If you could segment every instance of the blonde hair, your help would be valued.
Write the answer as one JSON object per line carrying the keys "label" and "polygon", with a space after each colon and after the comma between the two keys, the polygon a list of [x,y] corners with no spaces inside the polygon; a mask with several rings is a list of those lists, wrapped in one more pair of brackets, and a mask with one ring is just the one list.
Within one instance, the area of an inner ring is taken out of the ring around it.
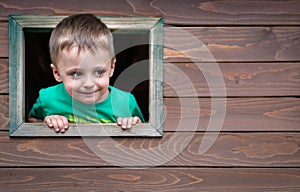
{"label": "blonde hair", "polygon": [[50,56],[53,64],[56,65],[58,56],[61,51],[69,48],[74,45],[78,46],[78,52],[82,49],[86,50],[87,49],[94,52],[100,48],[103,48],[109,52],[111,59],[115,58],[113,43],[113,38],[111,32],[103,22],[92,14],[77,14],[65,18],[58,24],[52,32],[49,43],[50,51]]}

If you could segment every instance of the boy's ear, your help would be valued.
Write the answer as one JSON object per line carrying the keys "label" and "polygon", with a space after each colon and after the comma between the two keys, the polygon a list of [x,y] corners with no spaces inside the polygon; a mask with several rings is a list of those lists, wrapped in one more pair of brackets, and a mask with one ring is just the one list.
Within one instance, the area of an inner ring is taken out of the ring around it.
{"label": "boy's ear", "polygon": [[114,60],[111,62],[111,65],[109,77],[112,77],[114,72],[116,59],[112,59]]}
{"label": "boy's ear", "polygon": [[54,78],[55,78],[57,82],[62,82],[62,80],[58,71],[54,64],[51,64],[50,66],[52,70]]}

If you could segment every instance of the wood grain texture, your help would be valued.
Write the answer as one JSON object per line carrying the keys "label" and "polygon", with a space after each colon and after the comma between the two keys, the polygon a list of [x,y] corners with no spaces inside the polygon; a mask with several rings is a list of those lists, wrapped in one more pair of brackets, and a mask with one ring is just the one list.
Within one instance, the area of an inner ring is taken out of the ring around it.
{"label": "wood grain texture", "polygon": [[[300,63],[297,62],[293,63],[176,63],[172,64],[168,63],[164,63],[164,97],[208,97],[212,96],[212,92],[218,92],[218,90],[223,88],[221,84],[215,84],[208,86],[210,82],[218,77],[217,69],[221,71],[222,75],[220,78],[224,80],[225,86],[226,96],[295,96],[300,95]],[[0,93],[8,94],[8,59],[0,59]],[[210,81],[206,78],[212,78]]]}
{"label": "wood grain texture", "polygon": [[[250,97],[261,96],[296,96],[300,95],[300,65],[299,61],[294,63],[183,63],[175,64],[165,63],[164,68],[164,97],[201,97],[220,96],[233,96],[237,97],[244,96]],[[222,81],[215,81],[219,78]],[[217,72],[220,70],[221,74]]]}
{"label": "wood grain texture", "polygon": [[0,95],[0,130],[8,130],[9,114],[9,99],[8,95]]}
{"label": "wood grain texture", "polygon": [[[299,131],[300,119],[300,98],[230,98],[226,99],[220,98],[214,98],[213,100],[209,98],[164,98],[165,112],[165,117],[164,130],[171,131],[177,131],[175,130],[186,131],[200,130],[202,131],[214,129],[214,130],[229,131]],[[225,119],[222,119],[222,106],[226,103]],[[209,123],[213,122],[223,126],[221,127],[208,127]],[[213,102],[216,107],[212,108]],[[222,125],[222,120],[224,121]]]}
{"label": "wood grain texture", "polygon": [[9,14],[24,14],[47,15],[64,15],[78,13],[89,12],[100,15],[131,16],[163,16],[168,24],[191,25],[223,25],[230,24],[234,25],[257,24],[263,25],[268,24],[281,25],[279,24],[299,25],[300,17],[299,11],[300,7],[300,3],[296,0],[280,1],[274,0],[270,1],[266,0],[260,1],[245,1],[247,2],[224,0],[219,1],[193,0],[188,0],[183,2],[179,0],[171,1],[159,1],[133,0],[123,1],[119,0],[107,1],[92,1],[72,0],[67,3],[62,3],[57,0],[44,3],[33,0],[28,0],[25,4],[18,1],[2,0],[0,4],[0,19],[5,20]]}
{"label": "wood grain texture", "polygon": [[246,192],[261,191],[299,191],[300,187],[299,183],[300,169],[237,169],[181,168],[172,169],[168,168],[136,169],[126,169],[80,168],[69,168],[59,169],[55,168],[51,169],[46,168],[28,169],[19,168],[15,169],[0,169],[0,178],[1,182],[0,189],[3,192],[20,191],[24,192],[49,191],[142,191],[158,191],[163,192],[176,191],[180,191],[184,192],[189,191],[242,191]]}
{"label": "wood grain texture", "polygon": [[[172,27],[164,27],[164,61],[167,62],[216,62],[233,62],[282,61],[300,61],[300,46],[300,27],[180,27],[176,28]],[[0,40],[4,43],[0,45],[0,57],[8,57],[8,40],[7,29],[4,28],[4,32],[0,32]]]}
{"label": "wood grain texture", "polygon": [[[0,93],[4,94],[9,92],[8,89],[9,85],[8,87],[9,81],[9,72],[8,59],[0,59]],[[13,80],[12,78],[11,80]]]}
{"label": "wood grain texture", "polygon": [[[15,0],[0,0],[0,7],[0,188],[0,192],[37,191],[240,191],[246,192],[267,191],[300,191],[300,134],[299,130],[300,120],[299,66],[300,56],[300,0],[255,0],[247,1],[231,0],[209,1],[205,0],[169,1],[127,0],[97,1],[71,0],[64,4],[58,0],[48,1],[26,0],[26,2]],[[79,137],[61,138],[9,138],[8,133],[9,110],[8,79],[8,26],[7,22],[9,14],[54,15],[66,15],[88,12],[101,16],[148,16],[163,17],[166,25],[164,36],[164,67],[165,77],[164,86],[165,132],[163,138],[121,138],[113,137],[83,138]],[[220,134],[205,132],[210,117],[218,117],[220,111],[211,108],[212,100],[217,104],[224,104],[222,98],[210,98],[209,90],[220,88],[219,84],[209,87],[205,75],[214,79],[217,73],[197,68],[204,63],[208,65],[216,61],[222,73],[228,97],[225,120]],[[208,151],[199,154],[199,149],[205,148],[208,144],[212,144]]]}
{"label": "wood grain texture", "polygon": [[299,39],[300,35],[300,27],[248,27],[199,27],[165,28],[164,35],[165,36],[164,43],[164,57],[166,62],[187,62],[191,61],[196,62],[208,61],[216,62],[230,62],[234,61],[236,62],[245,61],[249,62],[254,61],[299,61],[300,57],[300,43]]}
{"label": "wood grain texture", "polygon": [[1,22],[0,20],[0,57],[8,57],[8,22]]}
{"label": "wood grain texture", "polygon": [[[299,167],[300,163],[300,133],[220,133],[214,142],[215,133],[206,133],[166,133],[162,139],[154,138],[83,138],[9,138],[7,132],[0,132],[1,145],[0,146],[0,167],[31,166],[53,166],[57,167],[72,166],[112,166],[137,167],[162,166],[174,166],[178,167],[182,166],[237,167],[243,166],[252,167]],[[200,155],[199,148],[207,144],[201,142],[209,142],[213,142],[211,148]]]}
{"label": "wood grain texture", "polygon": [[[210,98],[164,98],[164,131],[203,131],[207,130],[209,121],[217,121],[223,126],[221,127],[211,127],[215,130],[221,129],[221,131],[299,131],[300,115],[300,98],[284,97],[278,98],[229,98],[226,100],[222,98],[214,98],[213,100]],[[0,117],[0,126],[2,130],[8,130],[8,95],[4,95],[0,97],[1,106]],[[224,121],[222,125],[222,119],[218,118],[221,110],[226,101],[226,112]],[[211,105],[213,101],[217,107],[212,109]]]}

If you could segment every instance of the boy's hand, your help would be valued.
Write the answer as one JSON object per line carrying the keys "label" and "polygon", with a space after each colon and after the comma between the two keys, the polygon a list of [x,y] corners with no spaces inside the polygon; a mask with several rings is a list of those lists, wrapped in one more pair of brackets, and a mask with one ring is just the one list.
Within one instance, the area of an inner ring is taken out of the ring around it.
{"label": "boy's hand", "polygon": [[44,122],[46,123],[49,128],[53,128],[55,132],[59,132],[64,133],[68,128],[68,121],[66,117],[65,116],[57,115],[50,115],[52,116],[47,116],[44,118]]}
{"label": "boy's hand", "polygon": [[139,117],[135,116],[135,117],[122,118],[118,118],[117,121],[117,125],[121,126],[122,129],[130,129],[132,126],[138,124],[136,123],[141,123],[141,121]]}

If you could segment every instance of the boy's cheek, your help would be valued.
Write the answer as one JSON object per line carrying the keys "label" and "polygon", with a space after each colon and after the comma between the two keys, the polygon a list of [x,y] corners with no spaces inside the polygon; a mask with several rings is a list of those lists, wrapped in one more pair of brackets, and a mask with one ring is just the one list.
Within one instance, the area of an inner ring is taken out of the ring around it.
{"label": "boy's cheek", "polygon": [[64,82],[64,87],[65,85],[66,89],[73,90],[71,89],[76,89],[81,86],[81,82],[80,81],[68,80]]}
{"label": "boy's cheek", "polygon": [[71,89],[67,87],[65,87],[66,90],[69,95],[72,96],[73,94],[73,89]]}
{"label": "boy's cheek", "polygon": [[109,78],[99,78],[97,82],[99,88],[100,87],[105,88],[109,86]]}
{"label": "boy's cheek", "polygon": [[78,84],[74,83],[65,83],[64,85],[67,92],[71,95],[72,95],[72,92],[77,89],[77,85],[78,87],[81,86],[77,83]]}

